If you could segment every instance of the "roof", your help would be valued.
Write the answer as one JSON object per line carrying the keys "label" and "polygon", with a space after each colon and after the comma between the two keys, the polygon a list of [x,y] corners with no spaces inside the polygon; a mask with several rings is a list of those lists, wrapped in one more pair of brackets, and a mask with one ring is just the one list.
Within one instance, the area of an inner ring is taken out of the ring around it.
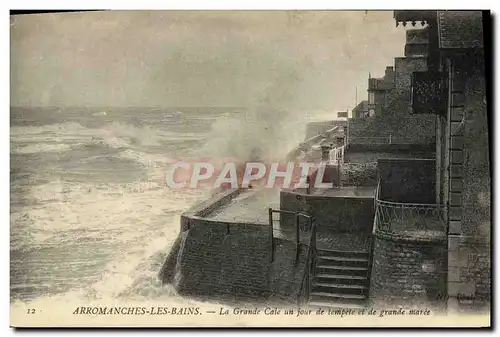
{"label": "roof", "polygon": [[396,22],[396,27],[401,22],[405,27],[407,22],[410,22],[414,27],[418,21],[420,23],[423,25],[429,21],[434,21],[436,16],[436,11],[422,10],[396,10],[393,15]]}
{"label": "roof", "polygon": [[368,100],[363,100],[352,110],[355,112],[364,111],[368,111]]}
{"label": "roof", "polygon": [[482,11],[438,11],[438,23],[439,47],[444,49],[453,48],[483,48],[483,38],[482,15]]}
{"label": "roof", "polygon": [[369,78],[368,83],[368,91],[381,90],[387,90],[389,86],[387,85],[386,84],[384,78]]}

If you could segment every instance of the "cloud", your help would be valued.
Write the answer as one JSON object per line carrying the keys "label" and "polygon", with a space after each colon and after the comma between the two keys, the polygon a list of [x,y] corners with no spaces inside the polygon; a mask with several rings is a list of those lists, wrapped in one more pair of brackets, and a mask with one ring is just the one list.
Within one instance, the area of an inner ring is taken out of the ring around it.
{"label": "cloud", "polygon": [[344,108],[354,100],[354,88],[365,85],[368,72],[383,73],[386,65],[392,64],[394,56],[400,56],[404,47],[404,31],[396,29],[390,12],[346,12],[324,11],[312,12],[282,11],[112,11],[100,12],[33,15],[14,18],[11,29],[11,105],[83,105],[148,106],[157,105],[180,106],[246,106],[255,102],[277,78],[286,78],[292,68],[295,75],[301,78],[300,85],[279,81],[282,87],[294,100],[274,99],[275,104],[318,107]]}

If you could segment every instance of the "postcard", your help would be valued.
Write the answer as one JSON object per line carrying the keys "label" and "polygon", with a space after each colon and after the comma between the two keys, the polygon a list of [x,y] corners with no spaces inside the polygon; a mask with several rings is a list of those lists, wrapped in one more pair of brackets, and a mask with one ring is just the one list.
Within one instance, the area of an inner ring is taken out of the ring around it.
{"label": "postcard", "polygon": [[489,61],[490,11],[403,10],[389,11],[201,11],[110,11],[11,15],[10,190],[10,322],[13,327],[491,327],[491,191]]}

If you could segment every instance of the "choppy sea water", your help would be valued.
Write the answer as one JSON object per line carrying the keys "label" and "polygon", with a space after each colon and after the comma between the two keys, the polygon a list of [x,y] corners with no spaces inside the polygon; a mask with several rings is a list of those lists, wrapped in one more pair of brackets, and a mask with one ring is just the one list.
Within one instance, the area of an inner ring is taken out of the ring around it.
{"label": "choppy sea water", "polygon": [[[46,307],[48,303],[60,303],[115,300],[164,300],[170,303],[185,303],[169,285],[163,286],[158,278],[158,273],[170,248],[179,232],[180,213],[211,193],[208,189],[174,190],[164,187],[164,176],[173,159],[178,157],[234,154],[235,148],[244,150],[250,140],[240,136],[249,130],[239,129],[242,111],[231,109],[164,109],[142,108],[115,109],[55,108],[33,109],[11,108],[10,162],[11,216],[10,222],[11,240],[10,251],[11,305],[42,301]],[[303,130],[298,129],[292,134],[297,142],[304,136]]]}

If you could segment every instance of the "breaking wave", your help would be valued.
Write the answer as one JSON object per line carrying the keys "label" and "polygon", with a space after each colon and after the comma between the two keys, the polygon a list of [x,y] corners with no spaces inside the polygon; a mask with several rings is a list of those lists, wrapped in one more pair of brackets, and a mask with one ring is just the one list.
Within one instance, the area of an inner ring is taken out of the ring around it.
{"label": "breaking wave", "polygon": [[[190,132],[179,132],[149,125],[134,125],[119,121],[98,125],[87,125],[84,121],[38,126],[11,126],[11,152],[19,156],[17,164],[11,171],[11,272],[12,280],[11,295],[13,309],[33,302],[50,308],[60,302],[85,304],[90,301],[168,298],[179,303],[189,302],[178,297],[170,286],[163,286],[157,276],[165,257],[179,232],[179,216],[188,207],[208,195],[209,191],[201,190],[176,191],[166,188],[164,182],[165,168],[169,165],[173,150],[180,146],[188,147],[202,135]],[[116,181],[107,180],[100,169],[120,164],[123,159],[124,178]],[[144,172],[140,175],[127,173],[126,169],[135,170],[127,161],[137,162]],[[45,153],[55,154],[50,156],[22,156]],[[67,175],[78,175],[78,179],[72,179]],[[27,169],[32,164],[36,169]]]}
{"label": "breaking wave", "polygon": [[279,161],[284,159],[289,151],[295,146],[302,141],[305,130],[305,125],[300,114],[295,112],[270,108],[260,108],[249,112],[245,116],[229,117],[218,119],[213,124],[206,143],[200,149],[201,154],[215,156],[226,156],[234,158],[238,158],[243,162],[250,160],[258,160]]}
{"label": "breaking wave", "polygon": [[[179,149],[191,155],[239,157],[245,159],[256,153],[260,156],[275,156],[287,152],[282,143],[278,146],[275,137],[280,137],[281,141],[293,143],[292,137],[302,138],[303,134],[294,127],[292,115],[263,112],[248,116],[224,116],[213,121],[195,121],[200,132],[183,132],[181,128],[190,129],[188,122],[181,120],[174,130],[170,125],[132,125],[121,120],[99,125],[87,124],[84,120],[39,126],[11,126],[11,152],[19,156],[18,167],[11,171],[11,280],[12,307],[22,307],[31,302],[42,307],[53,307],[59,304],[133,300],[153,300],[180,306],[198,301],[177,297],[172,287],[162,285],[157,274],[179,232],[179,216],[186,209],[210,194],[209,189],[167,189],[164,183],[165,170],[174,158],[179,157]],[[114,181],[104,176],[101,168],[105,166],[119,169],[122,164],[141,173],[133,175],[124,169],[125,179]],[[209,138],[199,149],[193,143]],[[25,170],[27,165],[33,165],[36,169]],[[70,175],[78,175],[78,179],[71,179]],[[34,152],[47,155],[33,156]],[[130,161],[140,165],[130,165]]]}
{"label": "breaking wave", "polygon": [[45,144],[41,143],[43,144],[29,144],[25,146],[19,147],[16,148],[11,151],[12,153],[23,154],[28,154],[48,152],[58,152],[71,150],[72,146],[65,144]]}

